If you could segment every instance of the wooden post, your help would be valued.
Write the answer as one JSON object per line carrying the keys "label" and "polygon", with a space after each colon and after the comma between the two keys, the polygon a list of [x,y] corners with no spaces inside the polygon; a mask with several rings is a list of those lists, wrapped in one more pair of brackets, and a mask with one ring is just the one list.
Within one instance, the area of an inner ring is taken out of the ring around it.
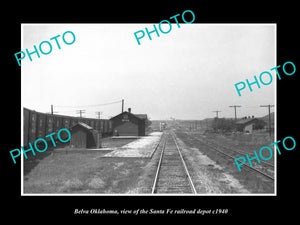
{"label": "wooden post", "polygon": [[97,148],[102,148],[101,138],[101,134],[99,131],[97,134]]}
{"label": "wooden post", "polygon": [[267,105],[262,105],[259,107],[268,107],[269,117],[269,135],[271,138],[271,114],[270,116],[271,112],[270,108],[275,106],[273,105],[269,105],[271,104]]}

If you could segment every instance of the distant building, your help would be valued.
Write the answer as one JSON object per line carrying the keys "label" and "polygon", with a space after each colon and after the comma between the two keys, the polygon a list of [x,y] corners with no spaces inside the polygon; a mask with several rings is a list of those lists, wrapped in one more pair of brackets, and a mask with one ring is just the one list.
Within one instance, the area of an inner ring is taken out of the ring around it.
{"label": "distant building", "polygon": [[113,134],[116,136],[145,136],[145,131],[147,118],[147,114],[135,114],[131,113],[131,108],[128,108],[128,111],[123,111],[125,112],[121,113],[110,119],[112,121],[113,127]]}
{"label": "distant building", "polygon": [[264,127],[265,126],[265,122],[262,120],[252,117],[253,118],[247,117],[249,118],[245,117],[236,122],[237,127],[237,131],[248,133],[252,133],[254,129],[260,129]]}

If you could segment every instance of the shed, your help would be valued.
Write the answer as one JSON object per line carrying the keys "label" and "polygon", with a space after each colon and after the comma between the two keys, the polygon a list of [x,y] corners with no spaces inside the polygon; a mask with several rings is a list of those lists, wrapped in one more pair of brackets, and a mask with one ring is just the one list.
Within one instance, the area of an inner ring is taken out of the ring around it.
{"label": "shed", "polygon": [[125,111],[115,116],[110,119],[112,121],[113,127],[113,131],[114,135],[123,136],[145,136],[145,131],[147,116],[146,114],[135,114],[131,113],[131,109],[129,107],[128,111]]}
{"label": "shed", "polygon": [[99,148],[100,146],[100,133],[96,130],[93,129],[93,128],[86,124],[81,122],[79,122],[71,128],[71,137],[70,144],[72,148]]}
{"label": "shed", "polygon": [[258,129],[264,122],[263,121],[253,117],[251,118],[246,118],[246,117],[241,119],[236,122],[238,132],[239,131],[240,131],[248,133],[252,133],[254,129]]}

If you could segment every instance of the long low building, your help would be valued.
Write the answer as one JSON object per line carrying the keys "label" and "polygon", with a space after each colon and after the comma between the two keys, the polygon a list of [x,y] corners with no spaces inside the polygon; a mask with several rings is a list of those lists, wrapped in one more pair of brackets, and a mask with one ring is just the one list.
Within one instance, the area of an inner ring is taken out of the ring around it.
{"label": "long low building", "polygon": [[145,132],[147,116],[146,114],[135,114],[131,113],[131,108],[128,108],[128,111],[125,111],[115,116],[110,119],[112,121],[113,127],[113,134],[119,136],[145,136]]}
{"label": "long low building", "polygon": [[251,133],[256,129],[260,129],[264,127],[265,126],[265,122],[263,120],[252,117],[253,118],[247,117],[249,118],[245,117],[236,122],[237,128],[237,130],[242,132]]}

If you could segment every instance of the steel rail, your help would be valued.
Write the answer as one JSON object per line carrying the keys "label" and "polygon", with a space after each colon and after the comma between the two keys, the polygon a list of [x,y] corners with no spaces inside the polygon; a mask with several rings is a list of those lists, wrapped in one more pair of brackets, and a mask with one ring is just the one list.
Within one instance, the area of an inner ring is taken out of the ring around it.
{"label": "steel rail", "polygon": [[151,193],[154,194],[156,189],[157,181],[159,173],[161,167],[161,163],[162,161],[163,155],[165,148],[167,140],[165,136],[165,139],[161,153],[157,169],[155,177],[152,188]]}
{"label": "steel rail", "polygon": [[152,157],[158,148],[163,138],[163,134],[162,134],[159,141],[151,155],[150,158],[152,158]]}
{"label": "steel rail", "polygon": [[[190,136],[197,140],[209,147],[216,151],[233,159],[234,159],[236,158],[232,156],[219,150],[220,149],[217,149],[214,147],[204,142],[204,141],[192,136]],[[247,165],[248,164],[243,164],[243,166],[245,166],[250,169],[258,173],[259,173],[264,176],[272,180],[274,180],[274,178],[273,177],[269,175],[264,173],[261,171]]]}
{"label": "steel rail", "polygon": [[[210,140],[208,141],[207,139],[205,142],[213,145],[220,148],[221,147],[225,149],[227,149],[234,152],[238,153],[242,155],[248,154],[250,154],[241,150],[234,150],[226,146],[221,146],[218,144]],[[271,167],[274,167],[274,165],[263,161],[261,161],[261,163],[267,165]],[[191,137],[195,138],[194,136]]]}
{"label": "steel rail", "polygon": [[184,166],[185,171],[187,176],[188,176],[188,180],[193,193],[196,194],[197,194],[196,190],[190,175],[189,173],[186,165],[182,155],[180,151],[180,149],[177,142],[176,137],[175,138],[174,134],[171,135],[175,143],[181,159]]}

